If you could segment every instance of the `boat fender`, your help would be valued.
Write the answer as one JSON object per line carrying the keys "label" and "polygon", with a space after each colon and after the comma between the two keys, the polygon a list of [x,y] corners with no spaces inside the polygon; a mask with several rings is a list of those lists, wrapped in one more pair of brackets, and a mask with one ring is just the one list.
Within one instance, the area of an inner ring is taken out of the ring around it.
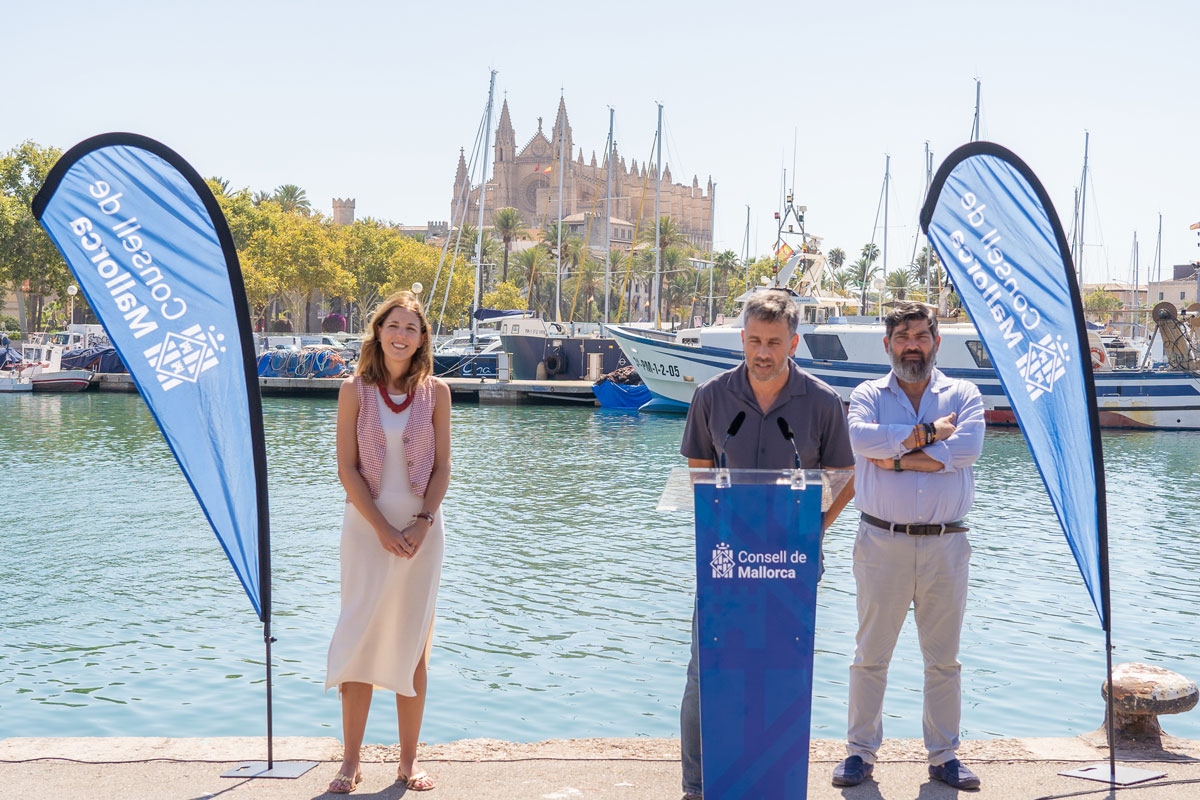
{"label": "boat fender", "polygon": [[565,360],[560,352],[552,352],[545,358],[546,372],[550,375],[559,375],[565,368]]}
{"label": "boat fender", "polygon": [[1090,349],[1092,364],[1093,368],[1097,368],[1103,365],[1106,360],[1106,354],[1103,348],[1093,347]]}

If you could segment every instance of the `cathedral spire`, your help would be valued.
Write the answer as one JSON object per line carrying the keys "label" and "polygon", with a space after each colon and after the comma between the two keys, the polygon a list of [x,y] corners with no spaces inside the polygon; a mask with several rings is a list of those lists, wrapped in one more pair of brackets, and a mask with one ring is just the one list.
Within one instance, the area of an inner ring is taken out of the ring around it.
{"label": "cathedral spire", "polygon": [[511,161],[516,154],[515,132],[512,125],[506,98],[503,102],[499,123],[496,134],[494,162]]}
{"label": "cathedral spire", "polygon": [[565,139],[565,145],[564,150],[568,153],[574,149],[573,145],[572,130],[570,126],[565,104],[565,98],[560,95],[560,101],[555,122],[552,132],[552,143],[558,148],[560,132],[562,132]]}

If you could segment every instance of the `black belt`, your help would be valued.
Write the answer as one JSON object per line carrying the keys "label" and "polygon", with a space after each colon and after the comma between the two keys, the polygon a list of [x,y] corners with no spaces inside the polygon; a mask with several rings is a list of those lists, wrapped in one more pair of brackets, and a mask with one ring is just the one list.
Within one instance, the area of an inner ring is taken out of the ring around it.
{"label": "black belt", "polygon": [[909,523],[891,523],[864,513],[860,513],[861,519],[871,525],[895,533],[903,533],[914,536],[927,535],[940,535],[946,533],[966,532],[970,529],[965,527],[961,521],[935,524]]}

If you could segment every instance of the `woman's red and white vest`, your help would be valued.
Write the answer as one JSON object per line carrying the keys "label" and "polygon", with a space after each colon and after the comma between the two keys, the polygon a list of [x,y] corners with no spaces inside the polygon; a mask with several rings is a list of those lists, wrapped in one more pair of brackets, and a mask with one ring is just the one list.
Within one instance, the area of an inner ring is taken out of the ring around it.
{"label": "woman's red and white vest", "polygon": [[[431,377],[415,389],[403,435],[403,441],[411,492],[423,498],[433,469],[435,458],[435,435],[432,417],[435,403],[435,381]],[[365,383],[359,375],[354,378],[359,402],[357,429],[358,455],[358,469],[369,489],[372,498],[378,499],[387,444],[380,420],[381,400],[378,385]]]}

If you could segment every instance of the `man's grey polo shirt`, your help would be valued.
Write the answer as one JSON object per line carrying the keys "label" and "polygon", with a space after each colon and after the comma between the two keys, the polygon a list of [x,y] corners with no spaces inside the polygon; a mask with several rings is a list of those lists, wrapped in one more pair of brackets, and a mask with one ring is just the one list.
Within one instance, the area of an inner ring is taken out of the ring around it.
{"label": "man's grey polo shirt", "polygon": [[745,362],[710,379],[697,388],[688,412],[681,452],[686,458],[710,460],[719,465],[719,450],[731,423],[739,411],[745,411],[746,417],[738,433],[730,438],[726,447],[727,466],[732,469],[791,469],[794,465],[794,450],[782,434],[777,419],[784,418],[792,428],[804,469],[853,467],[854,461],[843,402],[829,385],[805,372],[790,359],[788,381],[766,414],[762,413],[750,385]]}

